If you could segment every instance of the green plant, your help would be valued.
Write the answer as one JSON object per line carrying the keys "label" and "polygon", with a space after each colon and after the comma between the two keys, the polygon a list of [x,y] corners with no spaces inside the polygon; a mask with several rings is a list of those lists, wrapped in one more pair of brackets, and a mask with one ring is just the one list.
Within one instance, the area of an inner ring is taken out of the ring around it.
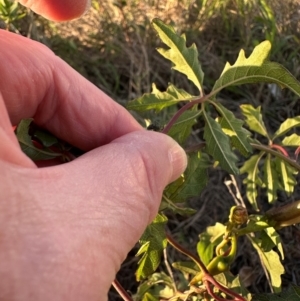
{"label": "green plant", "polygon": [[[181,144],[185,143],[197,121],[201,118],[205,126],[201,138],[204,142],[189,148],[189,164],[184,176],[166,188],[162,202],[162,211],[168,208],[182,215],[186,211],[178,205],[185,202],[188,197],[199,195],[206,184],[208,168],[217,165],[230,174],[246,173],[245,183],[247,197],[255,211],[259,211],[257,196],[260,189],[265,190],[270,203],[276,201],[278,189],[291,196],[296,184],[295,175],[299,172],[300,167],[296,160],[299,150],[299,136],[295,133],[281,140],[282,137],[299,125],[300,117],[290,118],[284,121],[274,134],[268,132],[264,124],[260,109],[248,104],[240,106],[244,121],[237,118],[217,100],[216,95],[223,89],[231,86],[263,82],[274,83],[283,88],[288,88],[299,96],[300,92],[300,84],[284,67],[268,60],[271,44],[268,40],[256,46],[251,55],[246,59],[244,51],[240,51],[238,58],[233,65],[227,63],[220,77],[215,83],[211,92],[205,95],[203,91],[204,74],[198,59],[198,53],[194,44],[187,49],[185,36],[176,34],[175,30],[155,18],[153,25],[163,43],[170,49],[158,49],[159,53],[173,63],[173,69],[182,73],[197,87],[199,94],[195,96],[170,84],[165,92],[161,92],[153,84],[153,90],[128,104],[128,109],[143,112],[149,110],[161,111],[167,107],[186,102],[163,128],[162,132],[167,133]],[[169,243],[183,253],[189,256],[196,264],[193,269],[176,262],[175,267],[190,276],[196,274],[190,282],[190,287],[201,282],[204,288],[200,285],[187,291],[185,298],[192,298],[197,294],[197,300],[221,300],[230,294],[218,286],[215,293],[204,276],[224,273],[223,283],[230,287],[239,280],[226,272],[235,257],[236,243],[237,237],[246,235],[257,252],[263,258],[262,263],[265,267],[274,293],[281,291],[281,275],[284,271],[279,255],[272,248],[277,247],[283,260],[283,253],[277,229],[300,221],[298,203],[274,210],[276,213],[257,214],[251,215],[244,226],[232,224],[232,212],[226,227],[218,223],[213,229],[217,235],[211,235],[212,227],[202,234],[197,250],[199,255],[197,259],[177,244],[167,235],[166,239]],[[138,254],[142,255],[136,275],[138,280],[146,279],[157,268],[163,245],[157,244],[156,237],[147,235],[148,240],[141,240],[142,245]],[[240,284],[237,291],[250,300],[251,295]],[[239,169],[236,165],[239,159],[237,153],[248,158]],[[137,299],[147,300],[145,287],[138,295]],[[294,158],[288,156],[287,147],[296,149]],[[174,289],[172,298],[176,300],[181,298]],[[207,267],[207,271],[199,262],[199,258]],[[237,300],[244,300],[243,298],[230,295]],[[153,246],[160,246],[160,250],[156,248],[154,253]],[[149,232],[157,222],[149,226]],[[244,123],[251,131],[244,128]],[[250,137],[255,133],[257,138]],[[260,134],[265,140],[259,139]],[[153,295],[153,300],[158,297]]]}
{"label": "green plant", "polygon": [[0,19],[1,19],[5,22],[7,31],[8,29],[9,31],[11,26],[15,31],[16,29],[13,24],[14,22],[23,18],[27,15],[19,9],[19,5],[17,1],[5,0],[0,0]]}
{"label": "green plant", "polygon": [[[300,222],[299,202],[272,209],[265,213],[261,213],[261,205],[258,201],[258,194],[266,194],[269,203],[276,201],[279,190],[291,195],[296,184],[296,176],[300,170],[297,158],[300,148],[300,136],[295,133],[285,136],[291,131],[300,126],[300,116],[287,119],[283,122],[275,133],[270,133],[264,123],[260,107],[255,108],[249,104],[242,105],[241,110],[244,120],[238,118],[217,99],[217,94],[222,90],[232,86],[265,82],[277,84],[282,88],[287,88],[300,97],[300,84],[283,66],[268,60],[272,43],[265,41],[256,46],[248,59],[242,49],[234,65],[226,64],[220,76],[209,93],[205,95],[203,87],[204,74],[198,59],[199,55],[195,44],[187,48],[185,35],[178,35],[172,27],[165,24],[160,19],[154,19],[152,24],[158,35],[168,49],[159,48],[158,52],[173,63],[173,69],[185,75],[198,91],[198,95],[192,95],[170,83],[165,92],[161,92],[153,83],[152,91],[128,103],[128,109],[143,113],[152,110],[159,113],[170,107],[181,107],[163,127],[161,132],[169,135],[185,147],[188,138],[199,121],[205,126],[199,135],[200,143],[186,147],[189,160],[187,169],[179,179],[168,186],[164,192],[159,213],[140,239],[141,246],[137,254],[140,258],[136,275],[137,281],[143,281],[133,299],[142,301],[151,300],[265,300],[270,297],[264,295],[252,296],[241,283],[239,276],[233,276],[229,270],[235,259],[240,237],[246,237],[260,257],[270,283],[274,298],[281,298],[281,275],[285,272],[281,261],[284,256],[281,240],[276,230],[289,225]],[[231,175],[246,174],[244,181],[247,198],[255,213],[249,216],[242,199],[237,197],[239,205],[231,207],[227,224],[217,223],[199,235],[200,239],[197,245],[197,256],[179,244],[165,229],[168,219],[165,213],[169,210],[181,215],[191,214],[194,210],[186,207],[186,200],[191,197],[200,195],[206,185],[210,168],[219,168]],[[60,149],[61,142],[40,134],[39,129],[29,130],[33,123],[28,121],[19,125],[16,131],[24,151],[34,158],[28,150],[43,159],[60,156],[66,158],[66,152]],[[188,257],[189,261],[175,262],[171,265],[183,275],[179,281],[174,278],[171,269],[167,267],[169,275],[155,270],[160,266],[163,253],[168,244]],[[132,299],[116,280],[113,285],[127,301]],[[67,148],[67,158],[71,159],[72,150]],[[300,290],[296,286],[290,294]],[[294,149],[294,158],[288,154]],[[37,146],[32,141],[40,142]],[[290,296],[287,291],[284,296]]]}

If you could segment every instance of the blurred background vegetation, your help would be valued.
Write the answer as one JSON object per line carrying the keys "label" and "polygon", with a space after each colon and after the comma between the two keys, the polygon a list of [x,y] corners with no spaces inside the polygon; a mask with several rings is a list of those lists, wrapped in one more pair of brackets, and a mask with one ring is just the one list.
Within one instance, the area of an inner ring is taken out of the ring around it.
{"label": "blurred background vegetation", "polygon": [[[151,90],[152,81],[163,90],[170,81],[192,93],[192,88],[187,79],[170,70],[170,64],[157,53],[155,48],[161,45],[150,23],[155,16],[167,23],[174,25],[178,31],[186,34],[188,44],[194,43],[198,46],[199,56],[205,75],[205,90],[209,91],[222,70],[226,61],[233,63],[237,56],[238,51],[242,48],[249,54],[258,43],[266,39],[270,40],[273,46],[271,59],[282,64],[298,79],[300,74],[300,32],[300,2],[296,0],[146,0],[109,0],[103,1],[93,0],[91,9],[79,20],[62,23],[50,22],[9,0],[0,0],[0,13],[1,27],[5,28],[46,44],[59,56],[84,76],[119,102],[123,103]],[[299,109],[292,95],[287,95],[271,87],[268,89],[258,86],[254,89],[234,88],[234,99],[252,103],[258,105],[268,106],[271,98],[277,102],[288,102],[290,110]],[[282,119],[291,113],[285,108],[287,112],[282,112]],[[10,5],[15,6],[5,10]]]}
{"label": "blurred background vegetation", "polygon": [[[241,47],[249,54],[259,42],[268,39],[272,44],[271,60],[282,64],[300,81],[300,0],[143,0],[93,0],[91,9],[79,20],[61,23],[50,22],[14,2],[7,0],[0,0],[0,27],[46,44],[59,56],[85,77],[124,106],[130,100],[151,91],[151,85],[154,81],[159,89],[164,90],[169,81],[191,93],[195,92],[186,78],[170,69],[171,65],[157,53],[156,48],[162,46],[151,25],[151,21],[155,16],[176,27],[177,31],[186,34],[188,46],[195,42],[198,49],[199,57],[205,76],[204,83],[206,92],[209,92],[215,81],[219,76],[226,62],[234,63]],[[191,205],[199,211],[196,215],[188,218],[176,217],[170,221],[170,228],[184,245],[195,246],[198,234],[209,225],[226,220],[230,206],[234,205],[232,198],[224,182],[225,173],[211,173],[209,185],[198,199],[191,201]],[[287,90],[281,90],[274,85],[257,85],[234,87],[217,95],[227,108],[239,115],[239,104],[249,103],[255,106],[261,105],[267,129],[275,132],[281,122],[287,118],[300,115],[300,103],[298,98]],[[269,290],[264,274],[259,264],[259,260],[244,241],[234,269],[238,270],[243,267],[244,278],[248,280],[250,291],[255,292]],[[283,283],[286,287],[289,282],[300,283],[300,232],[298,228],[282,230],[286,254],[285,265],[286,273],[283,277]],[[118,277],[125,287],[133,292],[137,289],[134,280],[134,270],[137,258],[130,255]],[[281,195],[278,202],[286,202],[286,196]],[[110,300],[118,300],[115,294],[111,293]],[[299,187],[293,198],[300,196]],[[201,125],[194,131],[201,131]],[[237,180],[240,187],[242,180]],[[171,252],[171,257],[176,255]]]}

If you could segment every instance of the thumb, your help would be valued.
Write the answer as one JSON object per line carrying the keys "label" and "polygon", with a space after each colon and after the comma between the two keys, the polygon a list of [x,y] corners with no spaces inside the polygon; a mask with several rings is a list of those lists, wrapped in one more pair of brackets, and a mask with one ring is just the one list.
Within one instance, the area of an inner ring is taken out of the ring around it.
{"label": "thumb", "polygon": [[[20,287],[26,290],[23,294],[33,296],[38,300],[63,300],[67,294],[69,300],[104,300],[110,286],[123,260],[141,236],[146,227],[156,215],[164,187],[179,176],[185,169],[187,160],[184,152],[175,141],[163,134],[141,130],[127,134],[106,145],[89,152],[72,162],[54,167],[28,170],[24,174],[24,179],[32,184],[26,183],[26,196],[22,200],[22,210],[17,219],[21,230],[16,233],[7,233],[7,238],[19,242],[18,247],[24,258],[31,258],[32,264],[18,264],[16,272],[20,281]],[[13,265],[19,257],[9,258]],[[16,249],[8,254],[18,254]],[[27,279],[26,287],[21,279]],[[45,296],[45,292],[49,292],[50,296]],[[103,295],[99,299],[99,291]]]}
{"label": "thumb", "polygon": [[[81,183],[77,190],[72,192],[81,203],[80,208],[92,206],[93,208],[104,207],[109,215],[115,215],[113,227],[116,227],[116,236],[125,225],[130,226],[132,233],[130,233],[131,240],[128,245],[129,249],[139,239],[145,228],[156,216],[164,188],[171,182],[177,179],[187,166],[187,159],[184,150],[171,138],[163,134],[141,130],[133,132],[116,139],[109,144],[89,152],[71,163],[65,176],[66,183],[61,189],[70,191],[75,188],[73,183]],[[74,207],[74,197],[69,205]]]}

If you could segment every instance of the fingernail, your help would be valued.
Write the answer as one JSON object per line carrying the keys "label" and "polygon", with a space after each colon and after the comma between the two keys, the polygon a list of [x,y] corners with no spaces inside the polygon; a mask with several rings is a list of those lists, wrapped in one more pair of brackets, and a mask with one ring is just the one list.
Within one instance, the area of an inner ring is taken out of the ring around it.
{"label": "fingernail", "polygon": [[91,0],[87,0],[85,9],[84,13],[88,11],[91,6]]}
{"label": "fingernail", "polygon": [[183,173],[187,166],[187,157],[185,152],[182,147],[181,147],[175,142],[174,141],[174,145],[169,151],[169,159],[173,168],[172,172],[171,181],[175,181]]}

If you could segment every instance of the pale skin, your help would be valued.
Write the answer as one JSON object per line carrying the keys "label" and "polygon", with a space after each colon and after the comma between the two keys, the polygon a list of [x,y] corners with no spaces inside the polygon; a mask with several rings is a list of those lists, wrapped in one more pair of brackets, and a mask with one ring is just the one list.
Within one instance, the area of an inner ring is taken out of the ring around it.
{"label": "pale skin", "polygon": [[[182,149],[170,138],[162,134],[146,131],[132,118],[130,114],[101,91],[78,74],[43,45],[1,29],[0,37],[0,228],[0,300],[26,301],[31,300],[75,300],[81,301],[106,300],[109,287],[128,252],[136,243],[146,227],[156,215],[164,187],[178,177],[186,168],[186,157]],[[69,163],[40,168],[22,153],[12,129],[21,119],[33,117],[37,123],[50,131],[55,135],[84,150],[86,154]],[[49,19],[60,21],[78,17],[88,8],[88,0],[22,0],[22,4]]]}

